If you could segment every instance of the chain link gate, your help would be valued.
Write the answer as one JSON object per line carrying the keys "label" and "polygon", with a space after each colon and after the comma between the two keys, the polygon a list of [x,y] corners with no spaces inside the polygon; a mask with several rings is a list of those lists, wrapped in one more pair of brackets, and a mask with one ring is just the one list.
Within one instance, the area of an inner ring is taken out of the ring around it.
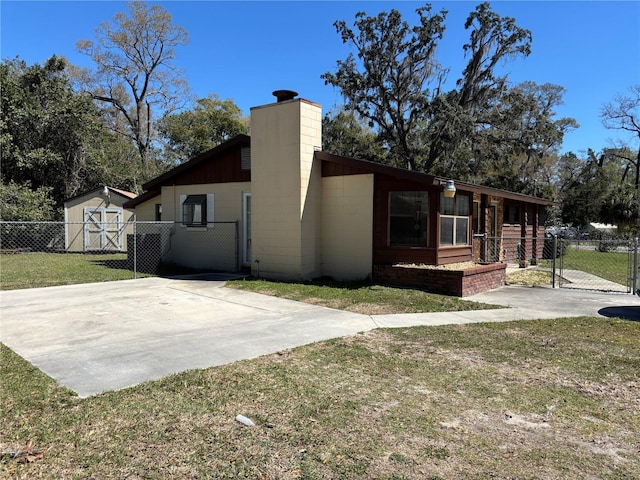
{"label": "chain link gate", "polygon": [[484,235],[474,235],[474,260],[487,263],[498,262],[506,263],[515,268],[532,268],[550,272],[551,277],[550,282],[552,287],[580,289],[622,293],[638,293],[640,282],[638,270],[640,266],[639,255],[640,245],[638,239],[567,239],[554,236],[538,237],[491,237]]}
{"label": "chain link gate", "polygon": [[607,292],[630,293],[636,293],[638,280],[638,239],[631,240],[614,238],[594,240],[586,239],[566,239],[561,238],[555,239],[556,251],[556,258],[554,272],[557,279],[557,286],[561,288],[574,288]]}

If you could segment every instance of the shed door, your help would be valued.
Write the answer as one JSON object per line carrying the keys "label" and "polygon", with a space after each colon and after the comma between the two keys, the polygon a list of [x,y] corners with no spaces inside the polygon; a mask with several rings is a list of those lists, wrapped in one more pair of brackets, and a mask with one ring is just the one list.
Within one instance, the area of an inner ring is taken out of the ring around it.
{"label": "shed door", "polygon": [[118,208],[97,208],[85,207],[84,212],[84,251],[122,251],[122,209]]}

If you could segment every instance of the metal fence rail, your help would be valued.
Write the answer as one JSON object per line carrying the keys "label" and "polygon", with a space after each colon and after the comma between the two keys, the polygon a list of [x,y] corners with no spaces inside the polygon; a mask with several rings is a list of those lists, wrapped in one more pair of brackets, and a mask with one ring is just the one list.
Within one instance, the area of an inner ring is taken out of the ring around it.
{"label": "metal fence rail", "polygon": [[558,260],[557,264],[558,280],[558,286],[562,288],[574,288],[626,293],[634,293],[637,280],[638,256],[638,241],[634,240],[609,238],[596,240],[580,239],[558,239]]}
{"label": "metal fence rail", "polygon": [[537,237],[490,237],[486,235],[474,235],[474,260],[480,262],[486,262],[488,263],[499,262],[511,264],[517,264],[523,267],[538,264],[540,260],[546,257],[551,258],[549,243],[545,241],[545,238]]}
{"label": "metal fence rail", "polygon": [[[58,275],[83,279],[82,271],[94,269],[98,274],[86,275],[87,281],[121,280],[141,276],[183,273],[197,271],[240,271],[240,247],[238,222],[214,222],[206,225],[190,226],[172,222],[145,222],[136,220],[127,222],[0,222],[0,274],[4,278],[12,275],[25,277],[25,289],[30,281],[36,286],[66,283],[55,279],[40,283],[28,275],[30,271],[38,271],[39,276]],[[552,287],[591,289],[603,291],[635,293],[638,288],[639,246],[638,240],[618,239],[595,240],[548,237],[492,237],[474,236],[473,257],[476,262],[500,262],[523,268],[534,268],[550,272],[550,282]]]}
{"label": "metal fence rail", "polygon": [[[82,268],[77,258],[83,258],[86,265],[108,267],[100,273],[100,280],[112,280],[130,278],[137,278],[139,274],[166,274],[193,271],[236,271],[240,269],[238,222],[214,222],[199,226],[188,226],[172,222],[147,222],[135,221],[123,222],[0,222],[0,266],[11,268],[34,268],[47,262],[63,271],[67,262],[69,271]],[[24,255],[23,262],[8,255]],[[51,275],[55,275],[58,270],[51,268]]]}
{"label": "metal fence rail", "polygon": [[632,240],[620,238],[610,238],[593,240],[587,239],[571,239],[552,237],[490,237],[483,235],[474,236],[474,260],[482,262],[502,262],[519,268],[532,268],[550,272],[550,283],[552,287],[582,289],[624,293],[636,293],[638,288],[639,246],[638,239]]}

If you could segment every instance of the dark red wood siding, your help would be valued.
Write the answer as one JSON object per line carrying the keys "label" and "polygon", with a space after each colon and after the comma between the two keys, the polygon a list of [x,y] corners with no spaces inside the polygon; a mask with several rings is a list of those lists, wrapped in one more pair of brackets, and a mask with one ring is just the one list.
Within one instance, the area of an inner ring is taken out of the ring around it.
{"label": "dark red wood siding", "polygon": [[[435,264],[437,260],[437,230],[436,225],[439,191],[430,186],[414,182],[396,179],[381,175],[376,175],[374,183],[373,256],[373,265],[381,264],[385,265],[399,263]],[[389,216],[389,191],[411,191],[429,191],[429,218],[428,247],[405,247],[389,246],[388,220]]]}
{"label": "dark red wood siding", "polygon": [[204,161],[187,170],[179,173],[171,179],[171,184],[180,185],[239,182],[247,182],[251,180],[251,174],[250,170],[241,170],[241,149],[239,145],[238,147],[221,152],[209,161]]}

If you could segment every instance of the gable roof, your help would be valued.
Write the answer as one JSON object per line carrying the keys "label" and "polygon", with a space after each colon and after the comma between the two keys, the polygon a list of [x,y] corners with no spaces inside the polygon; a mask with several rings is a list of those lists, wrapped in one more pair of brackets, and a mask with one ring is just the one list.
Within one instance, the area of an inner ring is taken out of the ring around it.
{"label": "gable roof", "polygon": [[217,159],[235,148],[250,147],[250,137],[244,134],[240,134],[211,149],[196,155],[187,161],[181,164],[151,180],[142,185],[144,193],[136,198],[126,202],[124,206],[128,208],[132,208],[149,200],[160,194],[163,185],[170,185],[181,176],[207,164]]}
{"label": "gable roof", "polygon": [[[129,201],[136,198],[137,194],[120,189],[111,186],[107,186],[108,190],[130,199]],[[72,201],[88,194],[101,192],[105,186],[100,186],[73,196],[65,200],[65,203]]]}
{"label": "gable roof", "polygon": [[[470,192],[497,196],[512,200],[548,206],[556,203],[546,199],[489,187],[463,182],[450,178],[423,173],[386,165],[370,161],[336,155],[321,151],[315,151],[314,157],[322,162],[343,166],[352,173],[374,173],[426,185],[435,186],[443,185],[448,180],[453,180],[458,189]],[[250,135],[240,134],[209,150],[201,153],[161,175],[143,184],[144,193],[126,202],[125,207],[132,208],[160,194],[162,186],[170,184],[182,175],[196,168],[216,159],[232,149],[250,146]]]}
{"label": "gable roof", "polygon": [[156,189],[160,187],[164,184],[170,183],[172,179],[204,163],[213,159],[226,151],[238,146],[250,146],[250,137],[244,134],[240,134],[211,149],[196,155],[187,161],[177,166],[163,174],[147,182],[142,186],[145,191]]}
{"label": "gable roof", "polygon": [[107,186],[107,188],[111,191],[118,193],[121,195],[129,198],[132,199],[137,197],[137,194],[123,190],[116,188]]}

